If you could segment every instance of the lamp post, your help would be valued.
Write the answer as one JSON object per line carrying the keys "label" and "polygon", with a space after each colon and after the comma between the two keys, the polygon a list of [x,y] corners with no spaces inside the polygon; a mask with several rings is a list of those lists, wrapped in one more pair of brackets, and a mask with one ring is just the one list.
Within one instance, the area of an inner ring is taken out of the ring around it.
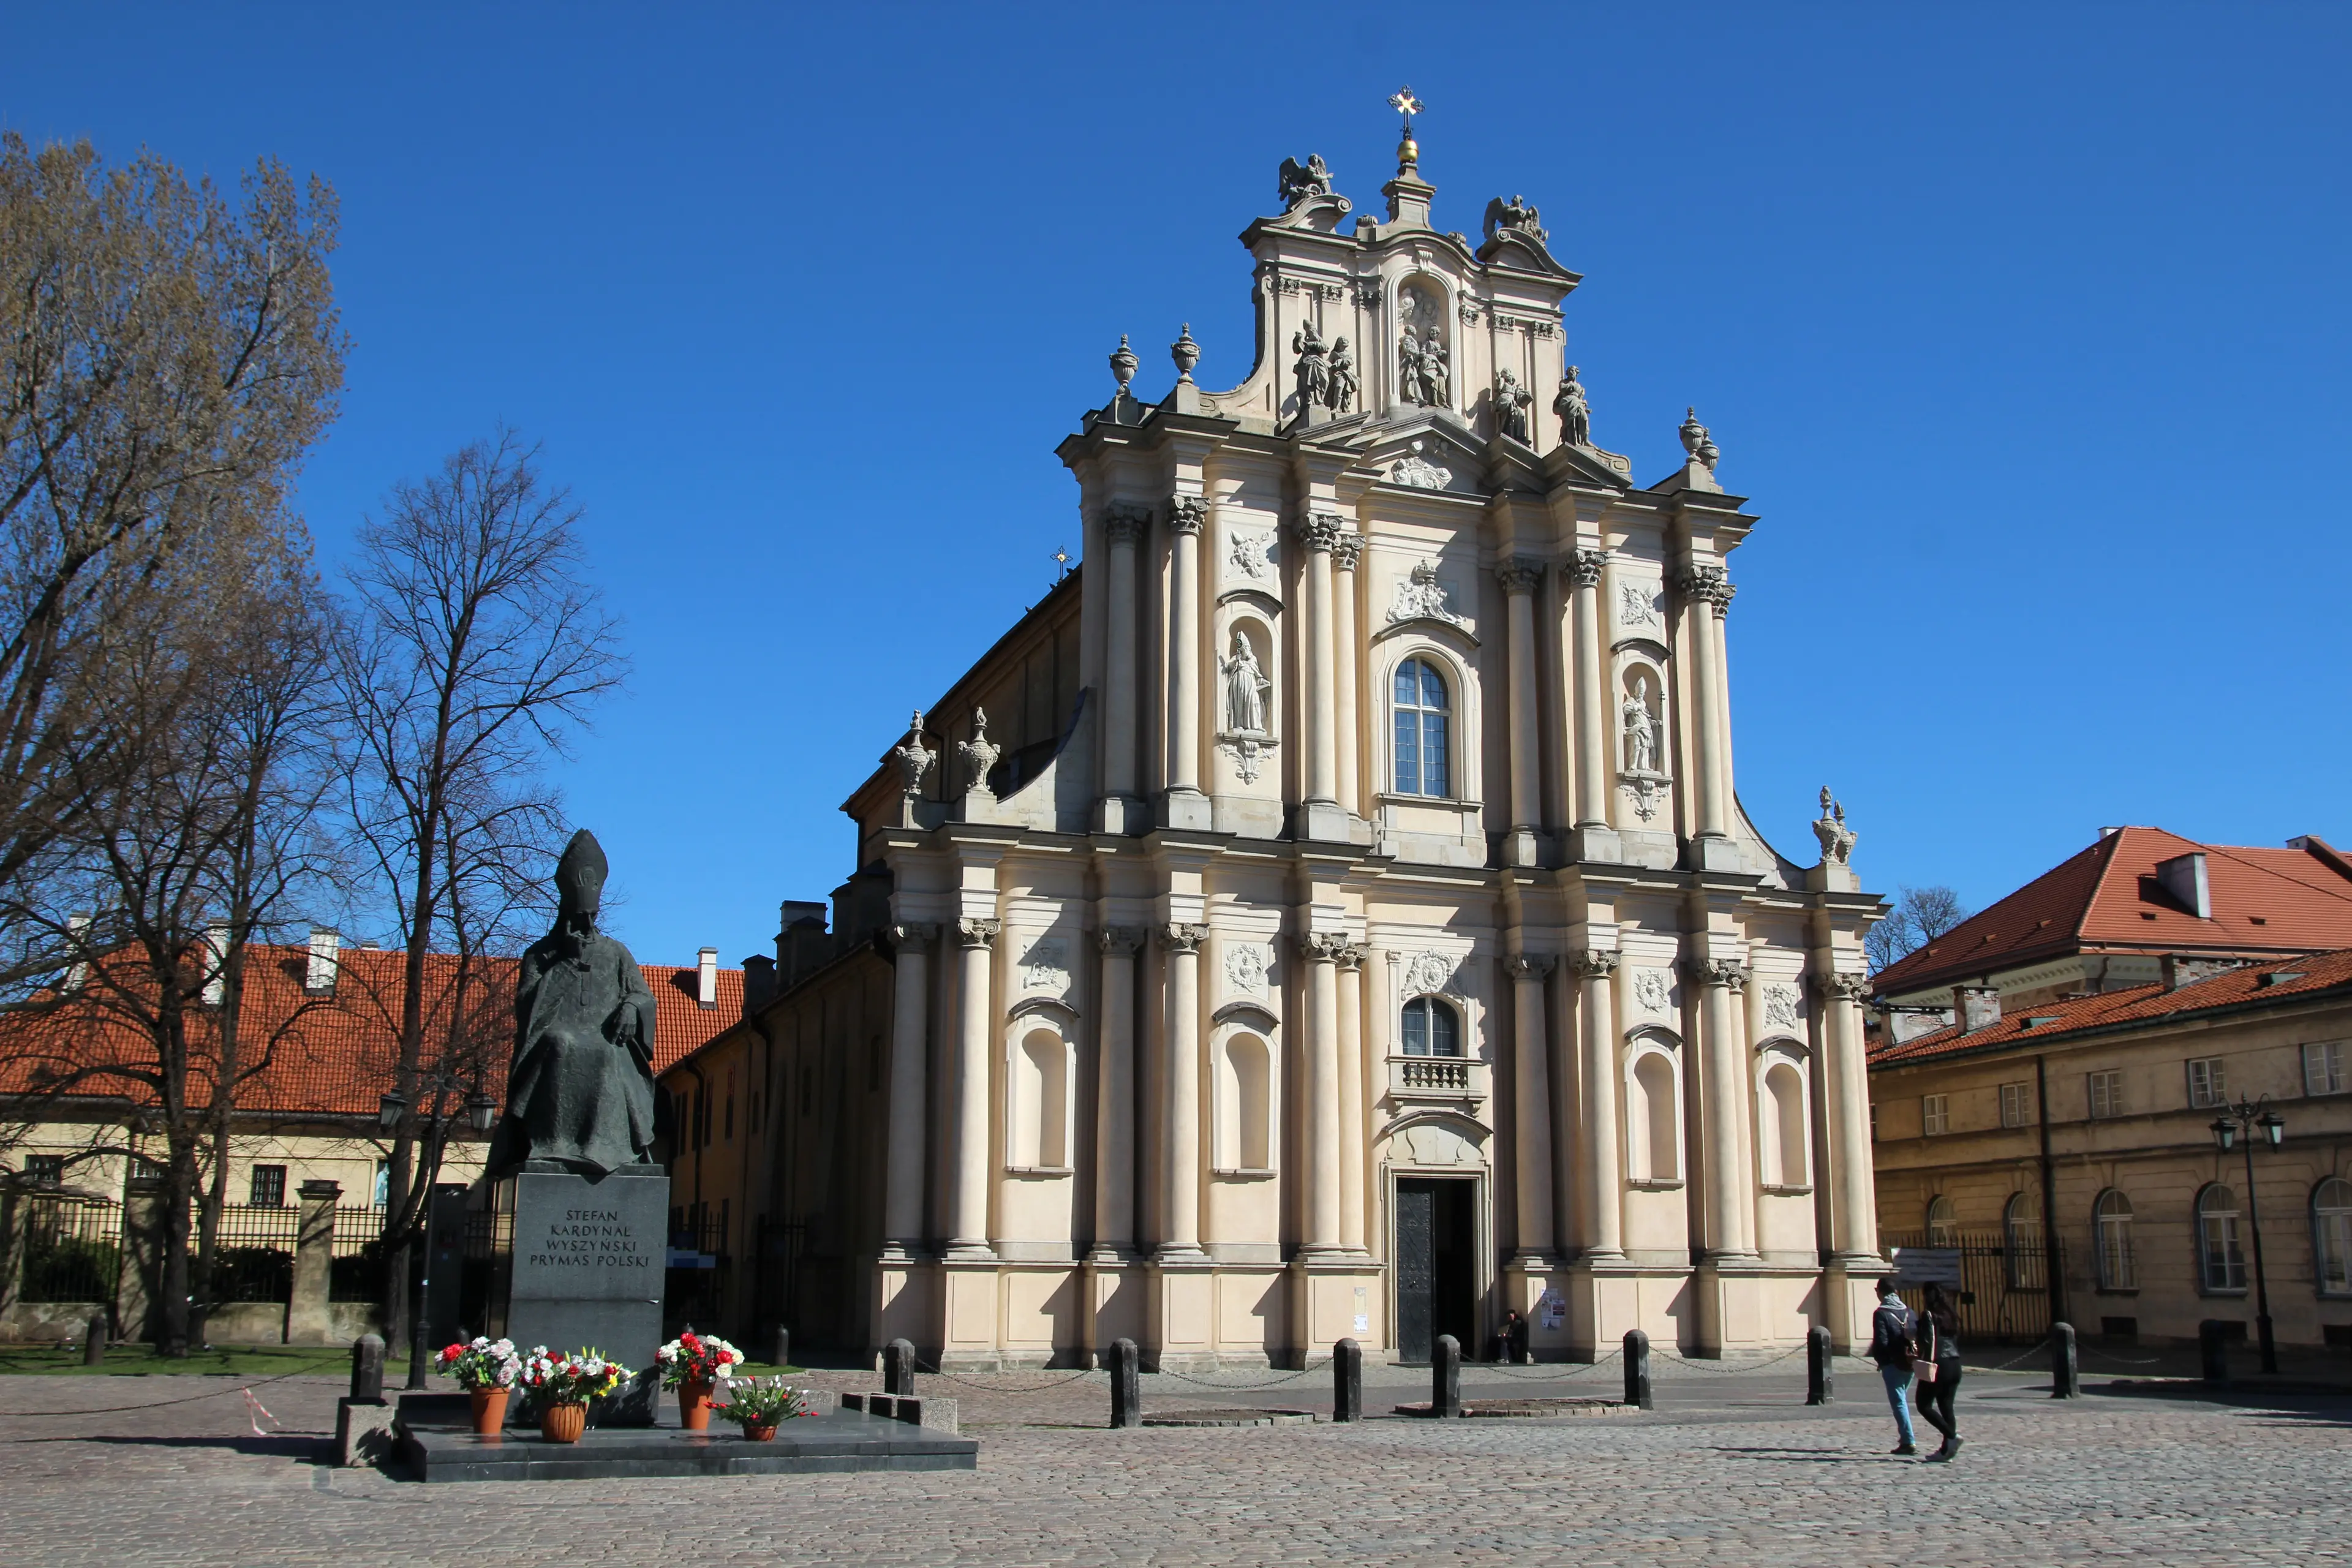
{"label": "lamp post", "polygon": [[[465,1093],[465,1083],[452,1074],[438,1072],[419,1075],[418,1089],[429,1109],[420,1115],[425,1157],[420,1163],[420,1170],[436,1173],[455,1114],[444,1109],[445,1098]],[[416,1309],[411,1312],[409,1364],[405,1386],[410,1389],[426,1388],[427,1330],[424,1307],[429,1299],[431,1248],[424,1247],[424,1266],[417,1275]],[[467,1122],[478,1134],[487,1134],[496,1123],[498,1101],[478,1087],[462,1100]],[[408,1098],[395,1089],[383,1091],[379,1101],[379,1128],[387,1134],[395,1132],[409,1109]],[[429,1224],[431,1200],[428,1183],[419,1215]]]}
{"label": "lamp post", "polygon": [[2273,1321],[2270,1310],[2252,1156],[2257,1135],[2270,1148],[2276,1149],[2283,1143],[2284,1121],[2270,1107],[2267,1093],[2257,1100],[2242,1099],[2235,1107],[2225,1106],[2210,1126],[2221,1150],[2225,1153],[2242,1140],[2246,1176],[2246,1200],[2257,1289],[2257,1324],[2261,1371],[2266,1374],[2278,1372]]}

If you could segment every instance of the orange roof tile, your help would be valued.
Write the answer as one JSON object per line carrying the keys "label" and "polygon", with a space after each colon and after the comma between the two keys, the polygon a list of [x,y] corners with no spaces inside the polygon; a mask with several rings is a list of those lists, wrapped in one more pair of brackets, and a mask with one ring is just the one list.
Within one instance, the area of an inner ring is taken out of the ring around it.
{"label": "orange roof tile", "polygon": [[[1918,990],[2085,951],[2208,952],[2257,955],[2352,947],[2352,868],[2322,840],[2307,839],[2308,847],[2269,848],[2203,844],[2153,827],[2126,826],[2114,832],[1885,970],[1873,982],[1880,995]],[[2156,882],[2157,865],[2198,850],[2205,853],[2211,917],[2200,919]]]}

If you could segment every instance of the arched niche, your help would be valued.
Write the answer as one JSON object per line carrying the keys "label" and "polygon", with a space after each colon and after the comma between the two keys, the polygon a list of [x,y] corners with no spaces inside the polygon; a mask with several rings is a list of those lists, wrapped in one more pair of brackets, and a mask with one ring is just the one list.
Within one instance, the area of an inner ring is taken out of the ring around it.
{"label": "arched niche", "polygon": [[1633,1033],[1626,1042],[1622,1065],[1625,1121],[1623,1146],[1627,1181],[1637,1187],[1679,1186],[1684,1178],[1683,1109],[1684,1078],[1681,1041],[1668,1030],[1649,1028]]}
{"label": "arched niche", "polygon": [[1765,1040],[1757,1049],[1754,1079],[1757,1100],[1758,1164],[1761,1184],[1769,1190],[1796,1192],[1811,1190],[1811,1093],[1806,1046],[1787,1037]]}
{"label": "arched niche", "polygon": [[1433,273],[1417,270],[1402,277],[1396,286],[1392,319],[1397,325],[1388,367],[1394,405],[1459,408],[1459,391],[1462,379],[1457,345],[1453,290],[1446,281]]}

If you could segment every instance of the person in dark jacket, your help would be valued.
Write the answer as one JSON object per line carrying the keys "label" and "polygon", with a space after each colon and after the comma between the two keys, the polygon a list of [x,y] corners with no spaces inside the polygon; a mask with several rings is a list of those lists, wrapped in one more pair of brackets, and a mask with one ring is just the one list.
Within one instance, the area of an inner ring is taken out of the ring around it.
{"label": "person in dark jacket", "polygon": [[1942,1435],[1942,1445],[1928,1459],[1946,1462],[1956,1456],[1963,1443],[1957,1432],[1954,1401],[1962,1375],[1961,1352],[1957,1311],[1943,1286],[1931,1283],[1926,1289],[1926,1310],[1919,1317],[1916,1332],[1920,1358],[1931,1362],[1936,1369],[1934,1380],[1917,1384],[1916,1400],[1920,1415]]}
{"label": "person in dark jacket", "polygon": [[1899,1443],[1891,1452],[1901,1457],[1916,1453],[1909,1397],[1913,1377],[1911,1363],[1915,1331],[1914,1315],[1897,1293],[1893,1278],[1882,1277],[1876,1284],[1879,1304],[1873,1317],[1873,1337],[1866,1354],[1878,1364],[1898,1429]]}

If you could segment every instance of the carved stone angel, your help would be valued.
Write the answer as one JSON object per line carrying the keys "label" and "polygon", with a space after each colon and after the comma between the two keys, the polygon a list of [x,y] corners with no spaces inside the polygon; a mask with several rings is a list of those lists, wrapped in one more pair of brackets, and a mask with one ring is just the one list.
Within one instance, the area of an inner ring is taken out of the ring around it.
{"label": "carved stone angel", "polygon": [[1286,213],[1310,197],[1332,195],[1330,174],[1325,163],[1318,154],[1311,154],[1304,165],[1288,157],[1285,158],[1278,171],[1278,194]]}
{"label": "carved stone angel", "polygon": [[1500,197],[1491,199],[1485,216],[1485,236],[1491,240],[1498,229],[1511,229],[1524,234],[1539,243],[1548,239],[1548,232],[1539,226],[1539,214],[1535,206],[1526,204],[1522,196],[1516,195],[1507,203]]}

